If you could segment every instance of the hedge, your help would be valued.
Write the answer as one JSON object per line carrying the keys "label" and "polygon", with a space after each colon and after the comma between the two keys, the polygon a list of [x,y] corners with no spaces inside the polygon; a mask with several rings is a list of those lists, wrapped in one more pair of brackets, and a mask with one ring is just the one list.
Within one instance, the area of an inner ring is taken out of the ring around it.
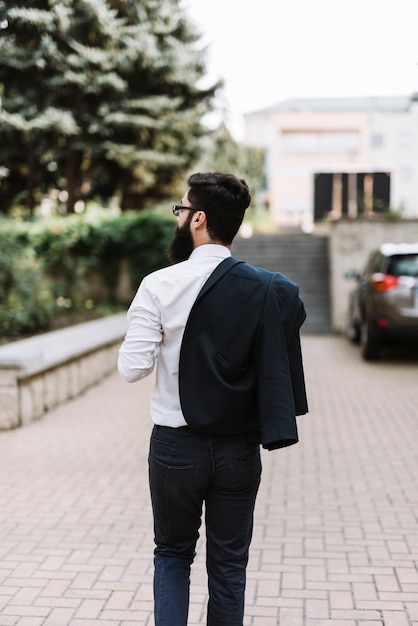
{"label": "hedge", "polygon": [[[4,219],[0,221],[0,334],[4,337],[13,337],[49,328],[54,316],[65,310],[91,309],[104,304],[112,305],[125,304],[132,298],[139,283],[146,274],[168,264],[166,249],[176,224],[170,216],[164,217],[152,211],[127,212],[115,217],[105,210],[94,210],[83,214],[21,222]],[[125,289],[121,293],[120,282],[125,271]]]}

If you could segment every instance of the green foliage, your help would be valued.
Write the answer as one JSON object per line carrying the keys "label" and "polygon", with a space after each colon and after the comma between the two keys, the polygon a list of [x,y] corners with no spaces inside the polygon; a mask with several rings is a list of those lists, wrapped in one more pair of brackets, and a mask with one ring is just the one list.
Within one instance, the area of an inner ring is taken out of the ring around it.
{"label": "green foliage", "polygon": [[203,146],[202,155],[198,168],[201,171],[219,171],[230,172],[241,178],[244,178],[248,184],[251,192],[252,200],[251,207],[256,208],[259,204],[258,196],[265,188],[265,178],[264,167],[265,153],[263,149],[250,147],[235,141],[223,122],[217,129],[213,130],[211,134],[203,139]]}
{"label": "green foliage", "polygon": [[47,227],[37,223],[32,230],[32,241],[37,255],[42,259],[45,270],[55,281],[55,288],[60,287],[65,290],[64,297],[78,304],[84,299],[85,284],[90,296],[92,287],[89,283],[92,273],[100,274],[108,290],[109,298],[114,299],[122,260],[127,260],[130,270],[132,286],[136,286],[145,275],[154,270],[167,264],[166,248],[172,235],[174,222],[171,217],[163,218],[152,211],[132,212],[125,212],[118,216],[109,216],[108,211],[94,211],[85,215],[76,215],[49,220]]}
{"label": "green foliage", "polygon": [[[119,216],[110,216],[109,211],[97,210],[85,214],[54,218],[47,221],[19,222],[12,220],[0,220],[0,327],[2,336],[14,336],[47,328],[53,316],[65,311],[102,310],[131,300],[139,283],[146,274],[168,264],[166,249],[175,227],[175,220],[170,216],[162,217],[149,210],[138,213],[126,211]],[[130,286],[122,294],[118,291],[123,267],[127,267]]]}
{"label": "green foliage", "polygon": [[21,0],[8,4],[0,0],[3,27],[0,33],[0,86],[2,90],[2,107],[0,113],[0,161],[10,172],[0,187],[0,210],[6,213],[17,200],[32,211],[42,195],[50,188],[65,189],[68,193],[67,208],[71,213],[77,200],[99,196],[104,201],[118,193],[123,210],[143,208],[149,199],[169,196],[199,153],[200,139],[205,133],[200,118],[211,109],[217,84],[205,90],[196,86],[205,73],[204,54],[197,46],[199,36],[185,18],[180,0],[88,0]]}
{"label": "green foliage", "polygon": [[139,283],[149,271],[166,266],[168,263],[166,252],[168,244],[173,234],[175,224],[171,218],[163,218],[151,212],[146,212],[138,214],[132,213],[125,221],[123,228],[123,243],[122,250],[124,250],[129,264],[131,276],[134,285],[138,285]]}
{"label": "green foliage", "polygon": [[33,249],[29,247],[25,233],[3,224],[0,227],[0,337],[12,337],[46,328],[50,322],[54,309],[54,301],[50,290],[50,286],[43,273],[40,262],[35,257]]}

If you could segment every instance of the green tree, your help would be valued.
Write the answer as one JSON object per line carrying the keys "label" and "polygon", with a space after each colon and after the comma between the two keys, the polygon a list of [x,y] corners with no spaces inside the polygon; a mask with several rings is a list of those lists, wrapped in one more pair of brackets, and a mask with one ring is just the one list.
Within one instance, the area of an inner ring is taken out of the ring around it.
{"label": "green tree", "polygon": [[121,200],[121,208],[134,208],[145,204],[150,198],[157,199],[172,195],[184,177],[184,172],[199,156],[200,140],[205,131],[201,121],[202,117],[212,106],[212,99],[219,84],[204,90],[196,86],[205,73],[204,54],[197,49],[198,37],[180,10],[178,0],[159,0],[151,2],[127,2],[123,0],[112,0],[111,4],[125,20],[122,39],[127,43],[123,51],[129,57],[119,72],[129,86],[115,110],[109,112],[109,121],[116,130],[105,143],[105,159],[116,165],[119,171]]}
{"label": "green tree", "polygon": [[250,188],[252,197],[252,206],[256,207],[259,195],[265,188],[265,175],[264,168],[265,150],[248,146],[235,140],[230,133],[225,123],[221,123],[217,128],[213,130],[210,134],[202,139],[202,156],[198,166],[201,171],[219,171],[230,172],[246,180]]}
{"label": "green tree", "polygon": [[7,3],[0,0],[0,8],[4,16],[0,41],[0,83],[3,87],[2,108],[0,115],[0,158],[10,174],[0,189],[10,202],[18,186],[25,191],[25,204],[32,210],[37,200],[36,191],[44,191],[50,183],[64,188],[68,193],[67,210],[72,211],[77,198],[98,194],[107,198],[119,191],[123,207],[140,207],[150,196],[170,194],[178,178],[197,156],[200,139],[205,131],[201,121],[202,115],[210,109],[217,85],[205,90],[196,86],[205,71],[204,54],[197,46],[198,38],[185,18],[178,0],[15,0]]}

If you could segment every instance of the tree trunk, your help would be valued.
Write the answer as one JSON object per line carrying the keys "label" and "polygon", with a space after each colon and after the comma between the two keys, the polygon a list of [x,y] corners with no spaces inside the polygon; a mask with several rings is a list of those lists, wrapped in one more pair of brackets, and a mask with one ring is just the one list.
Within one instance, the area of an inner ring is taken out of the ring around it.
{"label": "tree trunk", "polygon": [[66,181],[68,197],[66,204],[67,213],[73,213],[75,204],[79,190],[80,169],[80,165],[82,157],[82,153],[73,148],[70,143],[68,153],[66,171]]}
{"label": "tree trunk", "polygon": [[35,190],[37,166],[36,153],[36,149],[37,145],[35,140],[30,140],[28,147],[28,158],[27,193],[27,207],[31,216],[32,216],[35,208]]}
{"label": "tree trunk", "polygon": [[120,189],[120,196],[121,198],[120,203],[120,207],[122,211],[124,211],[128,209],[128,196],[129,190],[130,176],[129,175],[125,173],[122,178]]}

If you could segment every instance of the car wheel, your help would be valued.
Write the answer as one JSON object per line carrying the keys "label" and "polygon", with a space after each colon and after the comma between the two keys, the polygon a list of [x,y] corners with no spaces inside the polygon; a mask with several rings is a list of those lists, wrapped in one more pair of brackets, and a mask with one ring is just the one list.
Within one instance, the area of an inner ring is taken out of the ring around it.
{"label": "car wheel", "polygon": [[367,321],[363,321],[361,325],[360,338],[361,351],[362,355],[365,360],[374,360],[380,358],[380,341],[376,336],[371,329],[370,325]]}
{"label": "car wheel", "polygon": [[355,322],[351,315],[350,315],[347,323],[346,330],[346,335],[350,341],[356,344],[360,343],[360,330],[358,326]]}

